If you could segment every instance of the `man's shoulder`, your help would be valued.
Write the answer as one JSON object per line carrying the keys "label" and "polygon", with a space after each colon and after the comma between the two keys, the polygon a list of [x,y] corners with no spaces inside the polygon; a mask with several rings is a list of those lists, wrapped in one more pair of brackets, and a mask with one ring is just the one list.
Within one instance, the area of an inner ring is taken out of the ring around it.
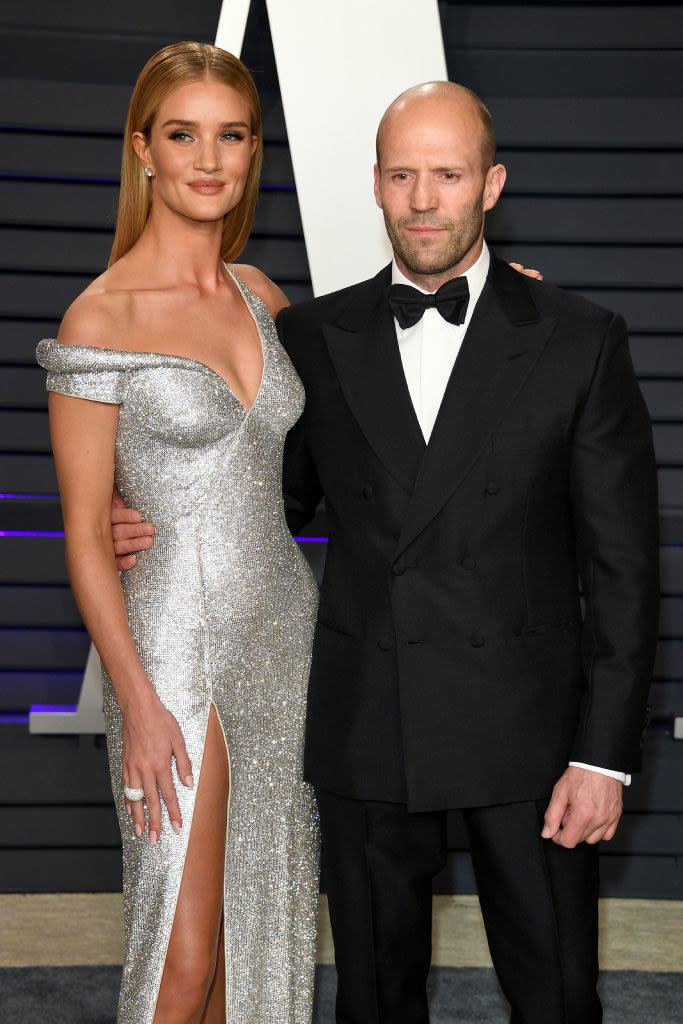
{"label": "man's shoulder", "polygon": [[539,312],[544,315],[552,315],[587,327],[593,325],[597,327],[607,324],[615,317],[615,311],[600,305],[580,294],[565,289],[545,281],[534,282],[538,287],[534,289],[534,295]]}
{"label": "man's shoulder", "polygon": [[600,305],[575,292],[573,292],[544,280],[538,280],[519,273],[507,264],[497,258],[495,271],[503,285],[503,291],[521,294],[535,307],[541,317],[554,317],[560,322],[572,323],[578,326],[588,328],[592,326],[599,328],[609,324],[614,317],[614,311]]}

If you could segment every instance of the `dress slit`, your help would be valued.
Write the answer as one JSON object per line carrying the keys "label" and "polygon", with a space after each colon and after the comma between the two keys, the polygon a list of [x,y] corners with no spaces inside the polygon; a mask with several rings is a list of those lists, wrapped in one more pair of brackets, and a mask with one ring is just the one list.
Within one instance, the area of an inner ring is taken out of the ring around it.
{"label": "dress slit", "polygon": [[[224,741],[228,773],[228,795],[226,813],[225,841],[223,867],[223,892],[222,896],[223,914],[223,948],[225,987],[224,999],[226,1010],[226,1022],[228,1014],[227,997],[228,957],[226,899],[225,897],[227,884],[227,854],[230,829],[230,811],[232,791],[232,768],[229,745],[223,724],[215,704],[211,701],[209,712],[213,706]],[[207,720],[207,732],[208,730],[208,718]]]}
{"label": "dress slit", "polygon": [[[223,955],[225,971],[227,975],[226,908],[226,868],[227,848],[230,814],[230,800],[232,789],[231,782],[232,776],[230,754],[225,730],[215,703],[210,700],[202,746],[202,754],[192,804],[192,809],[183,858],[183,868],[173,902],[173,911],[158,974],[155,996],[148,1020],[149,1024],[153,1024],[156,1011],[171,938],[176,917],[180,892],[185,876],[187,857],[195,814],[196,802],[201,782],[211,711],[212,707],[224,741],[228,777],[228,796],[226,810],[226,827],[224,839],[221,903],[222,907],[221,915],[223,923]],[[224,990],[224,1003],[227,1017],[227,992]],[[162,801],[162,808],[165,813],[165,806]],[[219,917],[219,932],[221,922]],[[176,785],[183,785],[179,781]]]}

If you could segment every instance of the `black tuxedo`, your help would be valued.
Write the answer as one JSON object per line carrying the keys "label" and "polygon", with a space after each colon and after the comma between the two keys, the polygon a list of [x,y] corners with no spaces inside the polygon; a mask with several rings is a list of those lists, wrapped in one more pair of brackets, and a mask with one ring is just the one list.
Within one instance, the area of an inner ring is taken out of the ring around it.
{"label": "black tuxedo", "polygon": [[[575,296],[526,278],[494,258],[491,270],[455,365],[429,445],[425,446],[405,382],[388,304],[389,270],[360,285],[282,311],[277,326],[307,392],[306,413],[287,441],[284,480],[293,530],[310,519],[323,493],[326,499],[329,539],[310,686],[306,757],[306,774],[315,784],[344,795],[406,802],[415,810],[531,800],[547,794],[570,759],[624,771],[638,770],[644,709],[656,639],[658,590],[656,474],[648,415],[634,377],[623,320]],[[587,615],[582,621],[579,579],[587,599]]]}
{"label": "black tuxedo", "polygon": [[306,776],[323,792],[360,800],[403,803],[411,813],[545,800],[570,759],[626,772],[639,769],[641,735],[657,632],[657,486],[649,419],[630,361],[625,325],[620,317],[545,283],[531,281],[495,258],[458,356],[429,443],[426,447],[407,390],[388,302],[389,267],[369,281],[281,311],[277,329],[307,391],[305,413],[286,443],[284,481],[290,525],[297,532],[325,496],[329,539],[310,682],[305,760]]}

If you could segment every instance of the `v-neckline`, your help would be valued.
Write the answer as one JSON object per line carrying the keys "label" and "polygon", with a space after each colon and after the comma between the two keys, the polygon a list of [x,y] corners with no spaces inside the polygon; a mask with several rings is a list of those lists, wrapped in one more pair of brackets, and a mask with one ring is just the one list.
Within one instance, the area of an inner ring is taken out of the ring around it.
{"label": "v-neckline", "polygon": [[233,390],[228,382],[220,373],[201,361],[195,360],[200,365],[204,366],[218,377],[224,384],[227,390],[242,408],[245,417],[249,415],[258,401],[262,390],[266,369],[266,345],[257,319],[254,311],[244,291],[250,291],[247,286],[230,268],[224,261],[223,265],[235,283],[254,323],[259,339],[261,349],[262,363],[260,379],[255,396],[248,408],[245,405]]}

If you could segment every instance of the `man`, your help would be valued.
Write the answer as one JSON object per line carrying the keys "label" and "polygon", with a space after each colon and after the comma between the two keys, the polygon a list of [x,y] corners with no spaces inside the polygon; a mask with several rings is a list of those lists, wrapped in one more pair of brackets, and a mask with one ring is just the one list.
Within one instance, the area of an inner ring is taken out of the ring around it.
{"label": "man", "polygon": [[639,765],[641,735],[657,630],[657,499],[649,418],[636,383],[622,319],[580,298],[517,274],[490,254],[483,239],[484,213],[495,205],[505,181],[488,112],[476,95],[452,83],[430,83],[402,93],[385,114],[378,131],[375,192],[394,251],[394,262],[372,280],[281,311],[277,328],[307,391],[306,410],[288,439],[284,476],[290,526],[298,532],[325,497],[329,538],[309,692],[305,770],[318,795],[339,982],[337,1024],[423,1024],[429,1020],[425,986],[430,959],[432,877],[446,864],[446,810],[463,809],[493,963],[512,1009],[511,1024],[595,1024],[603,1018],[596,990],[598,841],[613,837],[621,811],[621,785]]}

